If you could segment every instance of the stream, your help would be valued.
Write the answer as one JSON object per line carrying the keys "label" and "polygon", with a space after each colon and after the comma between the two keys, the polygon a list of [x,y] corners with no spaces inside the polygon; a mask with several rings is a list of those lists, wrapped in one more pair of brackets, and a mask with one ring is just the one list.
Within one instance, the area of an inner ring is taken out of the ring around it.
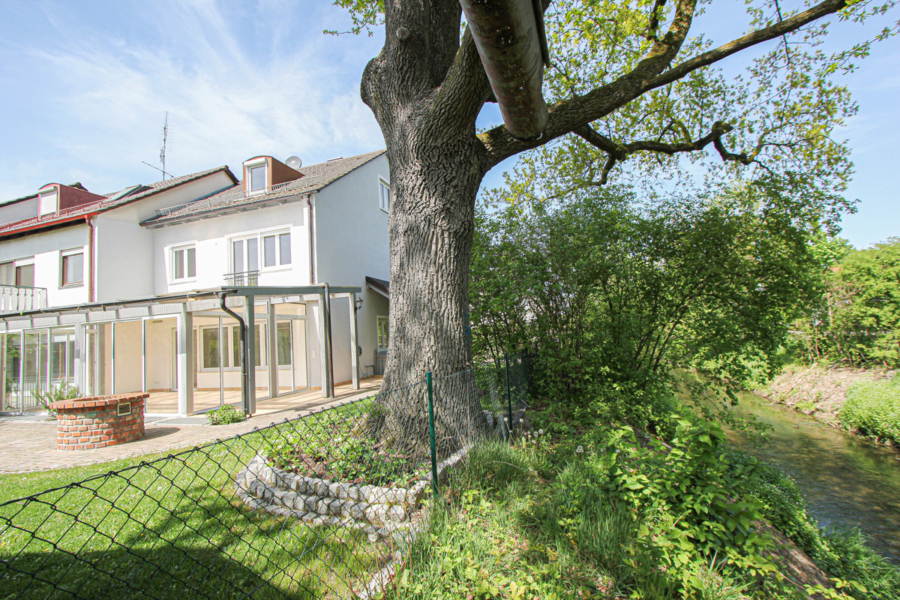
{"label": "stream", "polygon": [[900,453],[896,449],[876,447],[871,443],[817,422],[801,413],[769,404],[765,399],[750,393],[742,395],[740,403],[734,410],[743,416],[754,415],[760,421],[772,427],[767,440],[757,447],[739,433],[728,435],[741,448],[774,465],[795,479],[805,498],[810,513],[826,528],[859,528],[867,537],[870,546],[896,564],[900,564]]}

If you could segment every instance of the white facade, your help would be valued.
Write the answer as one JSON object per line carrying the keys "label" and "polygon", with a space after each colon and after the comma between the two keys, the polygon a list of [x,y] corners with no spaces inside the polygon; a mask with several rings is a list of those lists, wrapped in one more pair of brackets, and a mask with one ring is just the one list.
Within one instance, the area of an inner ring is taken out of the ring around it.
{"label": "white facade", "polygon": [[[360,288],[361,307],[356,313],[359,366],[363,376],[374,374],[375,355],[379,353],[378,320],[388,318],[388,298],[366,287],[366,277],[389,280],[387,192],[390,180],[387,158],[382,152],[328,180],[320,164],[313,167],[307,180],[298,179],[273,202],[256,203],[249,194],[242,196],[238,209],[220,204],[195,219],[193,211],[210,197],[241,191],[228,170],[218,170],[127,203],[101,208],[79,218],[41,221],[54,215],[25,217],[39,221],[33,229],[0,229],[0,273],[15,273],[16,266],[33,264],[34,288],[46,288],[47,309],[187,295],[237,286],[294,287],[326,284]],[[143,318],[78,329],[25,330],[15,335],[7,324],[5,336],[16,336],[17,352],[34,364],[19,367],[19,373],[31,372],[37,388],[67,378],[80,381],[94,393],[175,391],[183,380],[176,363],[193,362],[191,385],[194,390],[240,389],[241,368],[229,353],[238,347],[235,320],[212,311],[191,317]],[[269,343],[265,306],[255,307],[256,323],[260,329],[259,364],[256,368],[256,389],[268,387],[268,361],[277,361],[278,391],[323,387],[319,301],[278,305],[275,320],[277,341]],[[333,383],[340,384],[353,380],[351,339],[352,299],[336,296],[331,305]],[[193,335],[187,354],[176,335],[183,320]],[[30,200],[9,205],[8,212],[14,217],[25,208],[37,210],[37,202]],[[78,362],[60,358],[70,366],[53,365],[54,355],[78,354],[76,347],[84,348]],[[62,345],[43,356],[40,344],[52,347],[58,337]],[[188,218],[167,220],[165,216],[181,209]],[[7,389],[0,410],[11,406]],[[81,265],[80,276],[73,275],[76,263]],[[13,369],[8,360],[2,361],[6,370]],[[277,356],[268,356],[278,343]],[[99,367],[86,366],[92,359]]]}

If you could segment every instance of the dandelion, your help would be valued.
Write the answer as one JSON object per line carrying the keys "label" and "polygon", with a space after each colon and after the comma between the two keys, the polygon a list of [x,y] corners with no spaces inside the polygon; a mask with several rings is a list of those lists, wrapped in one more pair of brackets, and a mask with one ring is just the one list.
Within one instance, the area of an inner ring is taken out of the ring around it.
{"label": "dandelion", "polygon": [[576,450],[576,454],[582,454],[584,451],[583,447],[580,445],[579,445]]}
{"label": "dandelion", "polygon": [[544,430],[542,429],[541,428],[538,432],[538,435],[542,435],[544,434]]}

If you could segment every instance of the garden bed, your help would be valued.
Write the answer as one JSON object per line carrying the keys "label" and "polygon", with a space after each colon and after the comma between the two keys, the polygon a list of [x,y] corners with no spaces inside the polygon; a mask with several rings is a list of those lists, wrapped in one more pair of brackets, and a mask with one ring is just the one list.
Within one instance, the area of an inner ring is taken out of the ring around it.
{"label": "garden bed", "polygon": [[[431,473],[426,473],[407,487],[390,487],[364,484],[357,479],[350,483],[300,475],[274,466],[267,456],[258,454],[237,474],[235,486],[238,496],[250,507],[266,511],[277,516],[293,517],[314,526],[342,526],[365,531],[371,541],[397,534],[403,539],[420,526],[424,517],[421,512],[422,502],[431,489]],[[472,446],[468,444],[437,466],[439,484],[445,482],[448,475],[463,459]]]}

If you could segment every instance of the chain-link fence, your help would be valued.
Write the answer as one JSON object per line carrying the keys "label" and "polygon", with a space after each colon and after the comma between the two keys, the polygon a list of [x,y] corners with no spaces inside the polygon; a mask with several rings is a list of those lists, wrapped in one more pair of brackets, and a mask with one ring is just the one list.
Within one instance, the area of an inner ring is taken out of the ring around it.
{"label": "chain-link fence", "polygon": [[441,483],[473,444],[488,436],[505,436],[525,411],[528,390],[527,358],[518,355],[502,362],[481,364],[460,373],[431,379],[223,440],[0,504],[0,598],[335,598],[374,597],[380,580],[427,517],[433,471]]}

